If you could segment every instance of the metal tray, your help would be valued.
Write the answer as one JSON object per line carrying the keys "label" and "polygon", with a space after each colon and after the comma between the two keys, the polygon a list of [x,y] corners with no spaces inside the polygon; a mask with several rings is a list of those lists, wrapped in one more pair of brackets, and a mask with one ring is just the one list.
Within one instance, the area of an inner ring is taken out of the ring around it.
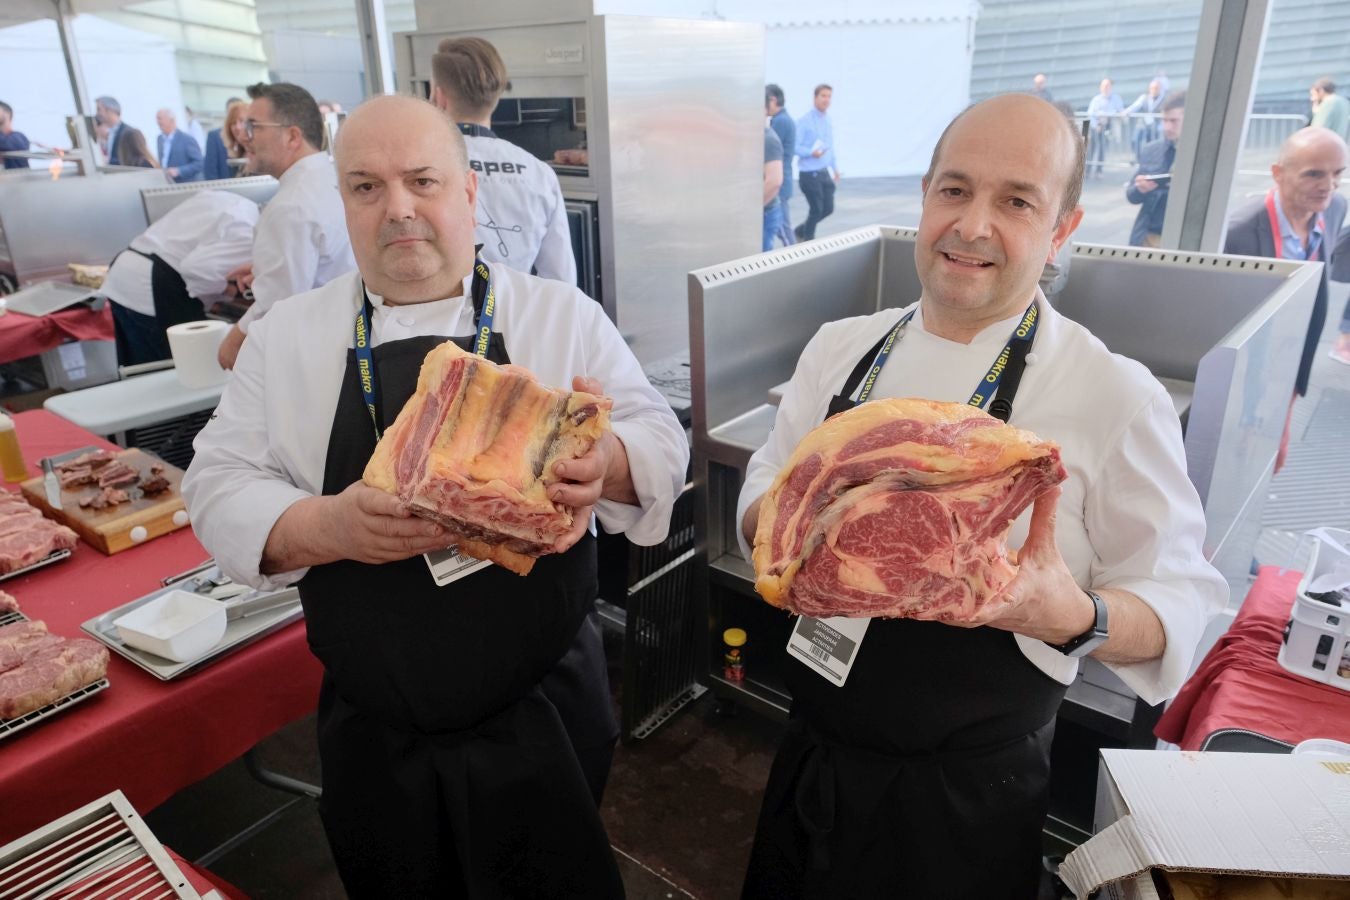
{"label": "metal tray", "polygon": [[134,664],[163,681],[169,681],[194,672],[302,618],[303,614],[297,589],[292,587],[279,591],[252,591],[233,599],[237,602],[249,602],[270,596],[291,595],[294,602],[229,621],[224,635],[218,644],[202,657],[187,663],[177,663],[127,645],[122,640],[113,622],[121,616],[172,590],[179,589],[196,589],[197,585],[188,586],[191,575],[210,577],[216,586],[228,582],[213,565],[193,570],[174,579],[163,588],[92,618],[82,624],[82,630]]}
{"label": "metal tray", "polygon": [[68,558],[72,555],[72,551],[68,549],[59,549],[34,563],[9,572],[0,576],[0,582],[17,577]]}
{"label": "metal tray", "polygon": [[[23,716],[10,719],[0,719],[0,740],[38,723],[55,714],[108,688],[110,684],[106,677],[76,690],[75,691]],[[30,620],[21,612],[2,610],[0,614],[0,627]]]}
{"label": "metal tray", "polygon": [[97,291],[84,287],[56,281],[39,283],[22,289],[5,298],[5,307],[10,311],[37,317],[45,316],[71,306],[94,299],[98,295]]}

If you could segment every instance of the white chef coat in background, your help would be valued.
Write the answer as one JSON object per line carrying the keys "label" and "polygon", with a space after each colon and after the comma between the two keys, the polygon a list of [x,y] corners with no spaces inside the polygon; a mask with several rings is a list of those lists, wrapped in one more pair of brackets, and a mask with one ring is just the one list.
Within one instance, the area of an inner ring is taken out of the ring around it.
{"label": "white chef coat in background", "polygon": [[[227,575],[244,583],[273,590],[298,581],[307,569],[265,576],[259,572],[262,552],[271,529],[284,510],[300,499],[321,494],[329,439],[362,296],[359,274],[354,272],[278,306],[251,330],[215,415],[193,442],[196,454],[182,487],[195,530]],[[512,363],[529,369],[542,383],[570,389],[573,375],[597,378],[614,404],[611,414],[612,430],[625,444],[639,507],[601,500],[595,514],[609,533],[623,532],[637,545],[651,545],[665,539],[674,502],[683,486],[690,451],[685,433],[666,401],[657,393],[600,305],[569,285],[528,276],[489,262],[498,303],[493,329],[501,333]],[[475,333],[469,277],[465,279],[463,296],[416,305],[387,307],[374,295],[373,344],[422,335],[468,336]]]}
{"label": "white chef coat in background", "polygon": [[238,324],[248,334],[253,322],[265,315],[276,302],[324,285],[333,279],[356,268],[347,232],[344,211],[333,161],[326,153],[318,152],[298,160],[281,176],[276,194],[264,206],[257,224],[253,246],[254,302]]}
{"label": "white chef coat in background", "polygon": [[[1205,518],[1196,492],[1188,477],[1179,421],[1166,391],[1140,363],[1113,354],[1083,327],[1059,314],[1037,291],[1041,317],[1014,404],[1011,424],[1059,444],[1068,475],[1057,510],[1056,543],[1076,581],[1086,588],[1117,588],[1135,593],[1155,611],[1167,635],[1162,658],[1128,665],[1107,663],[1146,702],[1155,703],[1174,695],[1184,680],[1207,622],[1227,605],[1226,580],[1204,559]],[[824,325],[808,343],[780,403],[773,431],[749,463],[737,510],[737,535],[747,560],[751,553],[739,526],[750,504],[765,493],[801,439],[825,418],[831,397],[839,392],[860,358],[893,327],[906,310],[891,309]],[[966,346],[926,332],[921,309],[912,319],[876,381],[871,398],[916,397],[966,403],[1023,316],[1022,312],[988,327]],[[1039,641],[1017,634],[1017,642],[1028,660],[1064,685],[1074,680],[1078,662]],[[1013,525],[1007,544],[1015,549],[1025,542],[1031,515],[1030,506]],[[978,658],[953,663],[978,667]]]}
{"label": "white chef coat in background", "polygon": [[[172,209],[131,242],[131,249],[159,257],[183,277],[189,295],[198,299],[225,293],[227,274],[251,259],[254,231],[259,218],[259,206],[250,199],[228,191],[202,190]],[[115,259],[101,288],[103,294],[129,310],[152,317],[155,313],[151,280],[152,261],[135,253],[123,252]]]}
{"label": "white chef coat in background", "polygon": [[538,276],[576,285],[577,273],[564,201],[558,179],[551,167],[510,142],[495,136],[466,135],[465,139],[471,168],[477,174],[478,190],[476,241],[482,245],[481,255],[486,261],[501,263],[521,272],[530,273],[533,268]]}

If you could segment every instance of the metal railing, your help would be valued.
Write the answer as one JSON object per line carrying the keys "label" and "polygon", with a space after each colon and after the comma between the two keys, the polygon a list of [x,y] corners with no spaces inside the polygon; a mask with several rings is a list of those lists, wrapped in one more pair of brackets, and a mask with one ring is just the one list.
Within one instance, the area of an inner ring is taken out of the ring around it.
{"label": "metal railing", "polygon": [[[1112,114],[1101,136],[1102,146],[1100,171],[1131,172],[1137,167],[1138,151],[1141,146],[1162,137],[1161,114]],[[1280,146],[1289,136],[1307,124],[1306,117],[1290,114],[1254,114],[1249,116],[1242,152],[1239,158],[1238,175],[1262,175],[1268,173],[1270,164],[1274,162]],[[1090,133],[1088,153],[1088,170],[1091,174],[1099,162],[1092,156],[1096,145]],[[1081,133],[1089,115],[1085,111],[1074,113],[1075,124]]]}

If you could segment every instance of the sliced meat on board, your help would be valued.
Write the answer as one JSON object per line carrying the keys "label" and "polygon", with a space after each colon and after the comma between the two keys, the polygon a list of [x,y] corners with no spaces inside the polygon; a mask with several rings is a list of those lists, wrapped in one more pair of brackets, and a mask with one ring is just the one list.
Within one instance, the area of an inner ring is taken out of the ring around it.
{"label": "sliced meat on board", "polygon": [[0,575],[9,573],[37,562],[59,549],[73,549],[79,540],[75,532],[42,516],[41,512],[25,501],[21,495],[6,491],[0,491]]}
{"label": "sliced meat on board", "polygon": [[414,513],[445,525],[462,554],[489,560],[525,575],[537,557],[544,554],[573,527],[572,510],[553,503],[546,494],[547,485],[557,480],[554,463],[583,456],[609,428],[610,399],[601,396],[546,387],[518,366],[498,366],[446,342],[429,353],[423,362],[416,391],[384,434],[364,472],[364,483],[400,497]]}
{"label": "sliced meat on board", "polygon": [[1057,446],[1006,424],[969,405],[913,399],[888,399],[870,402],[828,419],[805,437],[779,473],[761,505],[753,552],[757,590],[769,603],[810,616],[901,617],[936,620],[966,619],[996,600],[1018,570],[1007,558],[1006,535],[1014,519],[1040,494],[1066,478]]}

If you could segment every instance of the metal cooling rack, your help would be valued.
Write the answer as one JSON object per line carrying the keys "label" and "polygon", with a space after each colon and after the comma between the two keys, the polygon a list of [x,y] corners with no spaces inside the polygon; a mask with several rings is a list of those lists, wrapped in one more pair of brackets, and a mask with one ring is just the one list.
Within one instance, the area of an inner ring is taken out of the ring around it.
{"label": "metal cooling rack", "polygon": [[[47,718],[108,688],[111,684],[106,677],[81,688],[47,705],[22,716],[11,719],[0,719],[0,741]],[[2,610],[0,614],[0,627],[30,620],[20,611]],[[0,900],[5,900],[9,895],[0,892]]]}
{"label": "metal cooling rack", "polygon": [[22,567],[0,576],[0,582],[17,577],[68,558],[72,555],[72,551],[68,549],[60,549],[27,566]]}
{"label": "metal cooling rack", "polygon": [[182,898],[194,900],[202,899],[120,790],[114,792],[0,848],[0,900],[35,900],[57,896],[64,898]]}

